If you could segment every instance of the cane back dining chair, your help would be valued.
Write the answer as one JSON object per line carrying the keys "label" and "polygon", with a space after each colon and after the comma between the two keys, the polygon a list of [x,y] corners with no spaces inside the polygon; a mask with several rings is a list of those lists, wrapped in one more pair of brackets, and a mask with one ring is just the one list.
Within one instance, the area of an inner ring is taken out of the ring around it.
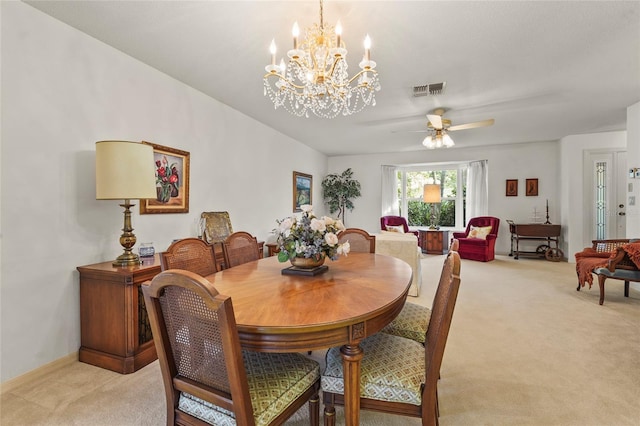
{"label": "cane back dining chair", "polygon": [[180,270],[166,270],[154,277],[150,284],[143,284],[142,289],[150,319],[164,385],[167,410],[167,425],[232,425],[262,425],[281,424],[309,401],[310,423],[317,426],[319,422],[319,363],[296,353],[272,354],[241,350],[231,297],[220,295],[207,279],[191,272]]}
{"label": "cane back dining chair", "polygon": [[223,241],[223,250],[225,262],[225,267],[228,268],[252,261],[257,260],[261,258],[257,239],[248,232],[239,231],[231,234]]}
{"label": "cane back dining chair", "polygon": [[185,238],[174,242],[165,251],[160,254],[161,270],[176,269],[188,270],[202,276],[206,276],[218,272],[219,268],[216,261],[213,246],[198,238]]}
{"label": "cane back dining chair", "polygon": [[[432,313],[424,346],[412,340],[384,333],[377,333],[363,340],[361,346],[365,355],[361,361],[360,406],[362,410],[370,410],[421,418],[423,425],[438,425],[437,385],[442,360],[460,284],[460,258],[457,252],[452,251],[448,255],[443,267],[438,287],[432,306]],[[344,405],[344,380],[340,348],[331,348],[326,355],[326,366],[321,378],[321,385],[325,407],[324,414],[324,426],[333,426],[335,422],[335,405]]]}
{"label": "cane back dining chair", "polygon": [[[406,302],[402,310],[395,319],[381,330],[382,332],[410,339],[422,344],[424,344],[431,314],[431,310],[425,306],[409,302]],[[450,246],[449,251],[457,251],[459,244],[458,239],[453,239]]]}
{"label": "cane back dining chair", "polygon": [[362,229],[356,228],[347,228],[338,234],[338,241],[340,245],[348,241],[350,246],[350,250],[354,252],[375,253],[375,236]]}

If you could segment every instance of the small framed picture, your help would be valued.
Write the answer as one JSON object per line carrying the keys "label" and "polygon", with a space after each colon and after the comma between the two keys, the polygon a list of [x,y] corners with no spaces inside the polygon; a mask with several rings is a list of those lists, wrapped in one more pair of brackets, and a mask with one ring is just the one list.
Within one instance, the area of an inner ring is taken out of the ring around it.
{"label": "small framed picture", "polygon": [[517,196],[518,194],[518,179],[507,179],[506,182],[506,196]]}
{"label": "small framed picture", "polygon": [[530,179],[526,179],[526,196],[538,196],[538,179],[536,178],[532,178]]}
{"label": "small framed picture", "polygon": [[294,171],[293,174],[293,212],[300,212],[301,210],[300,206],[308,204],[312,204],[312,175],[302,173]]}

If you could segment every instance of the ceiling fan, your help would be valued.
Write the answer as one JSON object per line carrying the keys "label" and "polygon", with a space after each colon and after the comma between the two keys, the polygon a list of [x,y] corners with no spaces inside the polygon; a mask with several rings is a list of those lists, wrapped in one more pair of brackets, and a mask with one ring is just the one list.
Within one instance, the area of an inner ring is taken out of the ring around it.
{"label": "ceiling fan", "polygon": [[448,132],[469,129],[473,128],[490,126],[494,124],[495,120],[491,119],[452,126],[451,120],[442,118],[444,114],[447,110],[443,108],[438,108],[426,115],[429,120],[426,130],[415,130],[410,132],[426,132],[430,134],[423,140],[422,144],[429,149],[444,147],[452,147],[454,143],[453,139],[449,136]]}

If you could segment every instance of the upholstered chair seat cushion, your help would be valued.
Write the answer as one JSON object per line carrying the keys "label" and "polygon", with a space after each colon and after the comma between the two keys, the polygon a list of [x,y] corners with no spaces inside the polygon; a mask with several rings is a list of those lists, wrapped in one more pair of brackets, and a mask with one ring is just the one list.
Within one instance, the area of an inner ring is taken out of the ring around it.
{"label": "upholstered chair seat cushion", "polygon": [[406,302],[401,312],[394,320],[381,330],[384,333],[390,334],[406,338],[424,344],[427,330],[431,313],[429,308],[414,303]]}
{"label": "upholstered chair seat cushion", "polygon": [[[377,333],[365,339],[360,343],[364,353],[361,365],[361,384],[360,397],[384,401],[407,403],[420,406],[422,397],[422,386],[425,381],[425,348],[420,344],[412,340],[384,333]],[[335,347],[326,352],[326,367],[321,378],[321,387],[323,391],[339,394],[344,394],[344,380],[342,364],[342,357],[339,348]]]}
{"label": "upholstered chair seat cushion", "polygon": [[[297,398],[313,385],[320,375],[319,364],[315,361],[295,353],[286,353],[278,354],[243,351],[243,359],[246,371],[256,425],[268,425],[288,406]],[[210,424],[217,425],[236,425],[235,414],[182,391],[179,401],[179,409]]]}

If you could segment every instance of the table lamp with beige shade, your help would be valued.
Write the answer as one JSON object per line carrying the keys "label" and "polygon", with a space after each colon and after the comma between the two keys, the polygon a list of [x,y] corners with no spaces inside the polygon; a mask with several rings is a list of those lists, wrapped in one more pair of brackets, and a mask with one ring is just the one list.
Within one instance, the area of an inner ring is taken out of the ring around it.
{"label": "table lamp with beige shade", "polygon": [[124,253],[113,262],[113,266],[126,266],[137,265],[141,263],[138,255],[131,251],[136,242],[136,238],[132,231],[130,207],[135,206],[129,200],[156,198],[155,176],[153,147],[142,143],[125,141],[98,141],[96,145],[96,199],[103,200],[124,200],[124,204],[120,204],[124,209],[124,226],[119,240],[124,249]]}
{"label": "table lamp with beige shade", "polygon": [[430,225],[429,229],[437,229],[435,217],[435,208],[434,204],[441,202],[441,188],[440,184],[425,184],[423,190],[423,202],[431,204],[430,209],[431,209],[430,220]]}

